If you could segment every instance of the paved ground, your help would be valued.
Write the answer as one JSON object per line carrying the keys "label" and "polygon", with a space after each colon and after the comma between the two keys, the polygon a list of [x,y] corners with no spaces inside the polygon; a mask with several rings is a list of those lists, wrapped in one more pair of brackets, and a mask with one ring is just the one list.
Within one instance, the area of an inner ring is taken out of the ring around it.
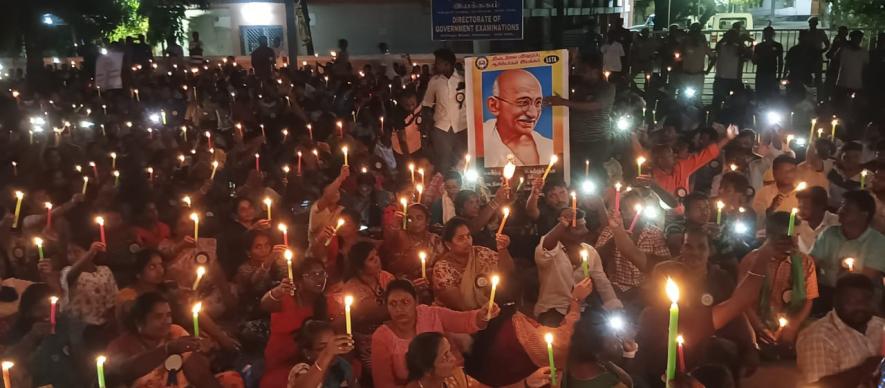
{"label": "paved ground", "polygon": [[745,388],[792,388],[797,386],[797,382],[800,381],[799,373],[795,365],[795,361],[780,361],[763,364],[755,374],[749,378],[742,380],[741,386]]}

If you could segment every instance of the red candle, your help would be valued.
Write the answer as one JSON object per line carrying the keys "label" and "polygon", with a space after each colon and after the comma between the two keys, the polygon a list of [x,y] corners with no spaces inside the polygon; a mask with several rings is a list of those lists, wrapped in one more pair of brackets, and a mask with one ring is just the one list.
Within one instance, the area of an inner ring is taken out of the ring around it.
{"label": "red candle", "polygon": [[619,182],[615,184],[616,193],[615,194],[615,211],[619,212],[620,210],[621,184],[620,182]]}
{"label": "red candle", "polygon": [[100,241],[105,244],[106,244],[106,238],[104,225],[104,221],[103,217],[99,216],[95,218],[95,222],[99,225],[100,231]]}
{"label": "red candle", "polygon": [[257,172],[260,172],[260,161],[259,163],[260,158],[260,154],[257,153],[253,156],[255,156],[255,168]]}
{"label": "red candle", "polygon": [[278,229],[282,232],[283,237],[284,245],[288,246],[288,234],[287,225],[281,223],[278,225]]}
{"label": "red candle", "polygon": [[56,319],[57,303],[59,298],[55,296],[50,296],[50,313],[51,333],[55,335],[56,329],[56,324],[57,320]]}
{"label": "red candle", "polygon": [[680,335],[678,335],[676,340],[677,342],[678,364],[678,369],[680,373],[685,373],[686,366],[685,362],[684,351],[684,338]]}
{"label": "red candle", "polygon": [[303,152],[299,151],[297,153],[298,160],[297,161],[297,175],[300,176],[302,175],[302,153]]}
{"label": "red candle", "polygon": [[98,173],[97,166],[94,161],[90,161],[89,164],[92,168],[94,175],[94,176],[97,180],[98,177]]}

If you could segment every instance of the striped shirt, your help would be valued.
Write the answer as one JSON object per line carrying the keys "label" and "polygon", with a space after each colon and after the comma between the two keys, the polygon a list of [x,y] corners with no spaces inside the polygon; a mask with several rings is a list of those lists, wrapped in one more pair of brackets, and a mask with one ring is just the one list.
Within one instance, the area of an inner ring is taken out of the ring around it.
{"label": "striped shirt", "polygon": [[845,324],[833,309],[824,318],[813,323],[806,329],[800,332],[796,349],[798,367],[807,383],[814,383],[825,377],[833,375],[860,365],[867,359],[881,354],[883,326],[885,326],[885,320],[875,316],[867,323],[865,331],[861,333]]}

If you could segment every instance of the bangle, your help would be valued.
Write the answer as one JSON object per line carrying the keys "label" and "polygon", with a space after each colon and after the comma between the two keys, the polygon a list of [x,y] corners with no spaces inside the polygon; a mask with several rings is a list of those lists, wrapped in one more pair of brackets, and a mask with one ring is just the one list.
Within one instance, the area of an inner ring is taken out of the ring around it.
{"label": "bangle", "polygon": [[637,350],[629,351],[623,351],[622,353],[622,357],[624,358],[631,359],[635,358],[635,356],[637,352],[638,348]]}
{"label": "bangle", "polygon": [[765,278],[766,276],[762,274],[756,273],[752,271],[747,271],[747,275],[761,278]]}
{"label": "bangle", "polygon": [[318,371],[323,372],[323,369],[317,364],[319,363],[315,361],[315,364],[314,362],[313,367],[315,367]]}
{"label": "bangle", "polygon": [[278,302],[281,300],[277,298],[273,295],[273,290],[272,290],[268,292],[268,295],[270,299],[276,302]]}

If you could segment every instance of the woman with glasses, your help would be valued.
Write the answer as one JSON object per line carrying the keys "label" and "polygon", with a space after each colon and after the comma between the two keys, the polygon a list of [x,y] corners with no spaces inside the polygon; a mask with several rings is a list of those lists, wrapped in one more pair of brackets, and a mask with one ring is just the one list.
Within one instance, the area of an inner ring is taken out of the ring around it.
{"label": "woman with glasses", "polygon": [[283,278],[279,285],[266,293],[262,298],[260,304],[263,309],[271,314],[270,335],[264,352],[265,368],[260,387],[273,388],[285,386],[290,369],[295,365],[299,352],[293,337],[307,319],[328,320],[329,302],[325,294],[328,276],[321,261],[311,258],[299,259],[293,270],[294,283],[288,278]]}
{"label": "woman with glasses", "polygon": [[360,242],[352,247],[348,255],[348,265],[344,278],[345,282],[343,286],[344,294],[352,295],[354,299],[352,315],[354,327],[353,334],[359,353],[359,357],[366,369],[370,366],[370,355],[371,335],[384,321],[388,315],[384,300],[384,293],[389,283],[394,280],[394,276],[383,269],[375,244],[368,242]]}
{"label": "woman with glasses", "polygon": [[474,245],[467,220],[456,216],[446,224],[443,240],[449,251],[439,257],[433,266],[431,279],[435,303],[459,311],[472,310],[488,304],[491,287],[491,277],[496,275],[504,279],[515,267],[508,249],[510,242],[509,236],[502,234],[496,234],[497,251]]}
{"label": "woman with glasses", "polygon": [[[446,250],[440,236],[429,231],[430,217],[428,209],[423,204],[413,204],[408,207],[408,214],[404,215],[401,211],[397,211],[395,218],[398,222],[390,224],[385,231],[385,237],[382,248],[385,253],[385,267],[398,277],[405,277],[413,280],[422,278],[421,263],[418,252],[424,252],[426,256],[426,269],[432,268],[434,260]],[[402,219],[405,215],[407,219],[406,228],[402,228]]]}
{"label": "woman with glasses", "polygon": [[[437,306],[419,305],[416,299],[416,292],[414,286],[406,280],[399,279],[393,281],[388,285],[385,295],[385,300],[390,320],[381,325],[372,335],[371,350],[371,368],[374,387],[404,387],[408,380],[408,371],[406,365],[406,353],[413,338],[422,333],[430,332],[471,334],[483,329],[487,326],[489,320],[497,316],[500,310],[496,303],[491,310],[484,308],[460,312]],[[464,364],[459,350],[453,349],[452,353],[458,366]]]}

